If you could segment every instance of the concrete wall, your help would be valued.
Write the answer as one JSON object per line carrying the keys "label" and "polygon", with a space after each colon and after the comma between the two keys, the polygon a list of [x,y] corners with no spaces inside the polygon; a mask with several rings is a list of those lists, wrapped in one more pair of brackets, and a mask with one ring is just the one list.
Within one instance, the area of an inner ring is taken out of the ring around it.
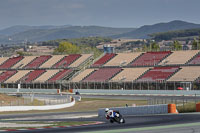
{"label": "concrete wall", "polygon": [[[136,115],[141,115],[156,114],[167,114],[168,112],[168,106],[167,104],[163,104],[161,105],[152,105],[144,106],[130,107],[126,107],[110,108],[111,109],[116,110],[120,112],[123,116]],[[105,109],[99,109],[98,112],[98,116],[101,117],[105,117]]]}
{"label": "concrete wall", "polygon": [[57,105],[53,105],[39,106],[1,106],[0,108],[0,112],[11,111],[23,111],[38,110],[45,110],[60,109],[70,107],[75,105],[75,99],[73,102],[64,104]]}
{"label": "concrete wall", "polygon": [[78,91],[82,94],[94,94],[111,95],[193,95],[197,94],[195,95],[200,95],[200,91],[195,90],[197,91],[189,90],[191,91],[181,90],[111,90],[95,89],[78,89]]}
{"label": "concrete wall", "polygon": [[[33,93],[31,92],[38,93],[50,93],[54,94],[57,93],[57,89],[19,89],[19,92],[22,93]],[[0,88],[0,93],[17,93],[18,91],[18,89],[10,88]]]}

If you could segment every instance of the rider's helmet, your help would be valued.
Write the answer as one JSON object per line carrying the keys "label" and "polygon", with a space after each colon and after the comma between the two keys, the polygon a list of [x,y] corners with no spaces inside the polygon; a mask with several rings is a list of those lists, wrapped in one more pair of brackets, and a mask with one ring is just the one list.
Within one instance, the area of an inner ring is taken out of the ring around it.
{"label": "rider's helmet", "polygon": [[108,112],[109,110],[109,108],[107,108],[106,107],[105,112]]}

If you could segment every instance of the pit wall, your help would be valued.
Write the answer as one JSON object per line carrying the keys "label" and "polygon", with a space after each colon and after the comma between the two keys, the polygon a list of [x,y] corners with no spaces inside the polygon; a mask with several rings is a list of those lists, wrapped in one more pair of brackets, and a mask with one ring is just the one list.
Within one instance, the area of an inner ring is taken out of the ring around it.
{"label": "pit wall", "polygon": [[[122,116],[138,115],[142,115],[157,114],[162,114],[175,113],[179,113],[176,110],[176,106],[174,103],[173,105],[171,104],[167,105],[169,104],[163,104],[159,105],[149,105],[145,106],[129,107],[125,107],[109,108],[110,109],[119,111]],[[101,117],[105,117],[105,109],[99,109],[98,112],[98,116]],[[175,109],[174,107],[175,105]]]}
{"label": "pit wall", "polygon": [[23,111],[38,110],[47,110],[60,109],[74,106],[75,104],[75,100],[70,103],[55,105],[38,106],[1,106],[0,108],[0,112],[11,111]]}
{"label": "pit wall", "polygon": [[81,93],[79,94],[86,94],[107,95],[171,95],[175,96],[190,95],[200,95],[200,89],[199,91],[197,90],[189,90],[191,91],[183,90],[112,90],[96,89],[75,89],[73,90],[74,92],[77,91]]}

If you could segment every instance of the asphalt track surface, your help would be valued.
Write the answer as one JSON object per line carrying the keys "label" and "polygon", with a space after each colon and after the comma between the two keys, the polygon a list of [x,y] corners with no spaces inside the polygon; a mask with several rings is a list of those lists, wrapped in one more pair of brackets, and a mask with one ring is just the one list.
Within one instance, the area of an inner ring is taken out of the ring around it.
{"label": "asphalt track surface", "polygon": [[[0,115],[0,119],[24,118],[28,117],[31,119],[25,120],[22,121],[80,121],[98,121],[103,122],[103,124],[86,126],[76,127],[61,128],[45,129],[38,130],[20,131],[13,131],[16,133],[27,133],[25,132],[34,133],[68,133],[66,132],[73,133],[84,133],[82,132],[89,133],[125,133],[191,133],[200,133],[200,113],[177,114],[157,115],[137,116],[133,116],[125,117],[126,123],[124,124],[120,124],[116,123],[112,124],[104,118],[100,118],[96,117],[90,118],[67,119],[52,119],[51,116],[60,115],[72,115],[83,114],[81,115],[90,114],[94,114],[97,112],[82,112],[76,113],[63,112],[59,113],[52,113],[30,114],[7,115]],[[178,97],[170,96],[123,96],[103,95],[81,95],[83,99],[84,98],[93,98],[114,99],[118,99],[141,100],[145,100],[153,98],[158,98],[164,99],[162,98],[170,99],[174,98],[179,99],[187,98],[189,100],[194,100],[194,97],[190,96],[176,96]],[[58,95],[40,95],[40,97],[47,98],[59,98],[62,96]],[[49,118],[47,119],[32,119],[29,117],[34,117],[37,116],[46,116]]]}
{"label": "asphalt track surface", "polygon": [[[126,123],[124,124],[120,124],[116,123],[112,124],[104,118],[92,117],[94,118],[89,118],[67,119],[51,119],[51,114],[47,114],[45,115],[49,115],[49,119],[39,119],[36,121],[99,121],[104,122],[103,124],[87,126],[76,127],[60,128],[47,129],[39,130],[30,130],[27,132],[32,133],[67,133],[65,132],[74,133],[88,132],[91,133],[110,133],[114,132],[123,133],[130,133],[134,132],[141,133],[150,133],[171,132],[171,133],[175,132],[182,133],[184,132],[189,133],[187,132],[199,133],[200,131],[200,113],[187,113],[185,114],[177,114],[157,115],[137,116],[133,116],[125,117]],[[14,118],[30,117],[33,115],[29,114],[24,115],[16,116],[11,115],[5,116],[0,116],[1,119]],[[28,131],[26,131],[17,131],[14,133],[24,133]],[[44,114],[36,114],[33,116],[39,116]],[[71,113],[71,115],[76,115],[76,113]],[[60,113],[56,114],[60,116]],[[28,120],[23,120],[26,121],[30,121]],[[55,115],[55,113],[52,114]],[[92,112],[87,112],[90,113]],[[64,114],[63,112],[62,115]]]}

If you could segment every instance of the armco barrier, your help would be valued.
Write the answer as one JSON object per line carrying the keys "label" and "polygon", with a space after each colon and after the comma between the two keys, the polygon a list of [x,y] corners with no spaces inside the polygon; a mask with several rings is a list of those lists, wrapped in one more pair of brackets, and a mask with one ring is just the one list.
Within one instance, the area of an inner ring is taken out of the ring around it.
{"label": "armco barrier", "polygon": [[75,105],[75,100],[70,103],[55,105],[38,106],[1,106],[0,108],[0,112],[11,111],[23,111],[38,110],[47,110],[60,109],[70,107]]}
{"label": "armco barrier", "polygon": [[[110,109],[119,111],[123,116],[136,115],[141,115],[156,114],[167,114],[168,112],[168,106],[167,104],[164,104],[160,105],[149,105],[145,106],[129,107],[124,107],[110,108]],[[105,117],[105,109],[99,109],[98,112],[98,116],[101,117]]]}
{"label": "armco barrier", "polygon": [[195,95],[200,95],[200,91],[194,90],[187,91],[185,90],[112,90],[96,89],[78,89],[76,90],[82,94],[95,94],[112,95],[144,95],[146,94],[153,95],[157,94],[155,95],[193,95],[197,94]]}

